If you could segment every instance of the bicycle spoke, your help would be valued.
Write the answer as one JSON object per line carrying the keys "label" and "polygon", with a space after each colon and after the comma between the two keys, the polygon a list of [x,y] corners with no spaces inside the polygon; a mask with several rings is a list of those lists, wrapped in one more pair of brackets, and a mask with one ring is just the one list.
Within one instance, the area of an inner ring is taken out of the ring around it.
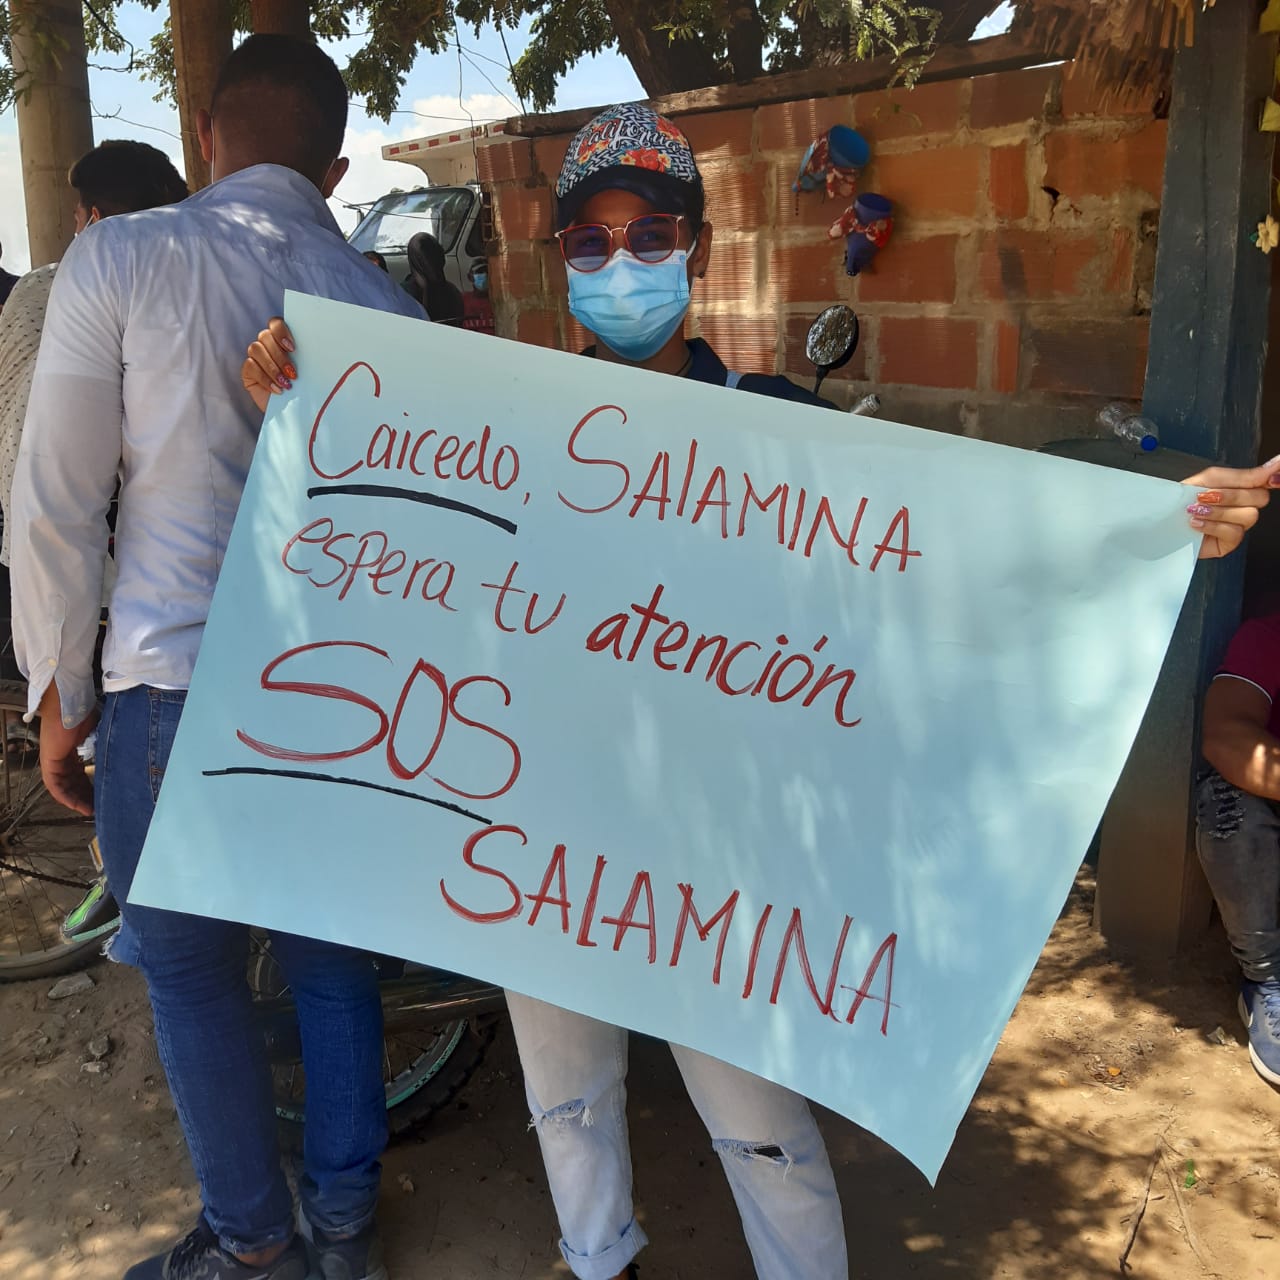
{"label": "bicycle spoke", "polygon": [[[0,917],[0,965],[63,950],[70,945],[60,931],[65,918],[98,877],[87,845],[92,824],[79,817],[65,815],[44,787],[38,767],[21,771],[8,769],[8,800],[0,800],[0,892],[5,902]],[[71,831],[78,825],[83,839],[77,841]]]}

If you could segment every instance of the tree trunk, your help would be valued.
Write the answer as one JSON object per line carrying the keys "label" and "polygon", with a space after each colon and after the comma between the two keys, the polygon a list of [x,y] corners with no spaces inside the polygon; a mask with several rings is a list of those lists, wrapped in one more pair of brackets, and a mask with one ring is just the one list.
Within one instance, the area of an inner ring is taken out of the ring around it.
{"label": "tree trunk", "polygon": [[283,34],[306,38],[310,36],[310,0],[251,0],[252,28],[255,34]]}
{"label": "tree trunk", "polygon": [[[88,84],[85,36],[81,0],[10,0],[12,35],[12,65],[20,87],[16,107],[31,263],[33,268],[59,259],[74,235],[75,194],[66,180],[69,167],[94,145]],[[50,37],[58,56],[46,53]]]}
{"label": "tree trunk", "polygon": [[723,77],[709,51],[696,39],[670,39],[669,33],[655,29],[670,7],[659,0],[604,0],[620,50],[631,64],[647,95],[651,97],[707,86],[719,82]]}
{"label": "tree trunk", "polygon": [[193,191],[207,185],[210,178],[208,167],[201,156],[196,128],[196,117],[199,110],[210,107],[215,82],[220,69],[232,49],[232,23],[229,3],[224,0],[170,0],[170,16],[173,41],[178,103],[187,182]]}
{"label": "tree trunk", "polygon": [[755,0],[719,0],[716,7],[718,19],[726,28],[728,53],[732,64],[734,81],[743,82],[764,75],[763,59],[765,36],[763,24]]}

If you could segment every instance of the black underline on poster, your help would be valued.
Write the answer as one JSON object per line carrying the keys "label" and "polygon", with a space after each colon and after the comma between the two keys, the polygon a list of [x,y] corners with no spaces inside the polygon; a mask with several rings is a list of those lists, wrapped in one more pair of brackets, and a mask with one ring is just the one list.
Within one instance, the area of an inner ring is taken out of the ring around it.
{"label": "black underline on poster", "polygon": [[382,785],[363,780],[306,771],[241,766],[216,769],[203,770],[202,775],[208,777],[220,777],[238,775],[267,776],[307,781],[315,781],[369,789],[425,803],[468,818],[484,826],[491,825],[489,819],[453,803],[421,795],[414,792]]}
{"label": "black underline on poster", "polygon": [[391,486],[364,484],[342,484],[310,487],[307,491],[308,499],[323,495],[345,495],[408,500],[453,511],[480,519],[514,535],[517,531],[516,523],[475,506],[426,492]]}

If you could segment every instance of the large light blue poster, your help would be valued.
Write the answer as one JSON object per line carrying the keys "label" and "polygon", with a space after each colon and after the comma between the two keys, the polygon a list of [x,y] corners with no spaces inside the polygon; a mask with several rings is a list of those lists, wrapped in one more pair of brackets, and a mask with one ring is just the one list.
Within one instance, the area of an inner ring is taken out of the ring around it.
{"label": "large light blue poster", "polygon": [[219,585],[188,704],[133,892],[133,900],[307,933],[439,964],[712,1053],[802,1092],[879,1133],[933,1179],[1062,903],[1137,729],[1192,571],[1196,549],[1178,485],[631,370],[291,295],[303,377],[268,416]]}

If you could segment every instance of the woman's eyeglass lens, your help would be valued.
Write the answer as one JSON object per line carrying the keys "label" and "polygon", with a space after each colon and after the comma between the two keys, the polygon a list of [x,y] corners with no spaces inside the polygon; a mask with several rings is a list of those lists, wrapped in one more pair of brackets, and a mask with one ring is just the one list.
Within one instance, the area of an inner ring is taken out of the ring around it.
{"label": "woman's eyeglass lens", "polygon": [[669,258],[678,249],[680,215],[652,214],[633,219],[621,228],[611,228],[602,224],[584,224],[571,227],[558,233],[563,257],[569,266],[580,272],[593,272],[603,268],[613,254],[613,232],[621,229],[626,248],[640,262],[657,265]]}

